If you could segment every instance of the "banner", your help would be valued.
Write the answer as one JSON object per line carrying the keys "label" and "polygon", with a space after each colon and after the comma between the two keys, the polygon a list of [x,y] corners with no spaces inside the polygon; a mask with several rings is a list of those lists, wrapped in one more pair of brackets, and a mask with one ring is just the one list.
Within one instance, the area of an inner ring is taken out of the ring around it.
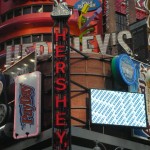
{"label": "banner", "polygon": [[41,73],[37,71],[32,73],[21,75],[16,77],[15,82],[15,106],[14,111],[15,109],[14,116],[14,126],[13,137],[16,139],[25,138],[35,136],[39,134],[41,129],[41,105]]}

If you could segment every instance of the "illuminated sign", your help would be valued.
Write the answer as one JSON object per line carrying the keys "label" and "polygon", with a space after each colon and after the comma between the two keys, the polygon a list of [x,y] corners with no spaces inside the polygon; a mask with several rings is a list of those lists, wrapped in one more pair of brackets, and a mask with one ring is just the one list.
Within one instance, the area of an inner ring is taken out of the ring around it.
{"label": "illuminated sign", "polygon": [[[71,130],[70,103],[70,52],[70,30],[67,21],[69,17],[70,13],[66,14],[67,11],[68,13],[68,9],[66,6],[62,8],[58,6],[61,6],[61,3],[57,3],[55,0],[56,4],[56,9],[54,9],[51,15],[55,22],[52,31],[53,42],[52,45],[53,52],[52,53],[52,119],[53,117],[52,124],[52,149],[55,150],[71,150]],[[61,16],[60,12],[62,12]]]}
{"label": "illuminated sign", "polygon": [[88,11],[92,11],[98,9],[101,5],[100,1],[98,0],[80,0],[74,5],[74,9],[77,9],[81,11],[81,10],[84,6],[85,4],[89,4],[90,6],[88,10]]}
{"label": "illuminated sign", "polygon": [[[150,66],[146,64],[139,62],[135,60],[133,60],[137,74],[136,82],[128,87],[129,91],[132,92],[139,92],[145,94],[146,98],[147,109],[148,117],[148,122],[150,122],[150,95],[149,97],[150,91],[150,81],[148,80],[147,79],[148,75],[146,74],[149,72],[149,68]],[[133,136],[139,138],[141,138],[145,140],[149,140],[150,135],[149,128],[150,130],[150,126],[148,126],[148,128],[144,130],[136,129],[133,130]]]}
{"label": "illuminated sign", "polygon": [[134,84],[136,79],[136,73],[135,66],[133,62],[127,54],[121,54],[121,55],[114,57],[112,61],[112,72],[115,78],[118,82],[121,82],[122,81],[128,85]]}
{"label": "illuminated sign", "polygon": [[40,133],[41,127],[40,129],[41,119],[41,77],[41,73],[37,71],[35,72],[18,76],[15,80],[15,109],[14,120],[14,127],[13,136],[15,139],[26,138],[34,136],[36,136]]}
{"label": "illuminated sign", "polygon": [[143,94],[137,93],[133,93],[117,91],[109,91],[105,90],[91,89],[91,121],[93,124],[108,125],[118,125],[122,126],[141,127],[146,128],[147,126],[147,120],[145,100],[145,95]]}
{"label": "illuminated sign", "polygon": [[70,137],[71,133],[70,120],[70,102],[69,104],[70,98],[70,82],[69,77],[70,79],[69,66],[69,52],[70,50],[68,44],[69,46],[69,34],[66,28],[63,28],[63,30],[58,31],[58,29],[55,30],[54,35],[54,40],[53,61],[53,79],[52,90],[53,106],[52,110],[53,114],[53,122],[52,126],[53,130],[53,143],[53,150],[70,150],[71,144]]}

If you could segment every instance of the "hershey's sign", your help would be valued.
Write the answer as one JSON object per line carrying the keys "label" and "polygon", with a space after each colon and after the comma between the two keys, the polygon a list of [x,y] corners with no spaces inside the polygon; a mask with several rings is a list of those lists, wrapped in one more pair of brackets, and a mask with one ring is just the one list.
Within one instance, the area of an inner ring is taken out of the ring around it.
{"label": "hershey's sign", "polygon": [[[92,52],[95,47],[92,44],[92,47],[89,43],[90,41],[96,39],[96,41],[98,44],[98,48],[100,49],[100,53],[105,54],[106,54],[110,41],[114,46],[118,44],[123,47],[123,48],[128,54],[132,55],[132,51],[130,47],[125,43],[124,39],[128,39],[132,38],[130,31],[125,30],[127,31],[122,31],[117,34],[118,33],[108,33],[104,35],[104,37],[103,39],[101,35],[85,36],[82,39],[82,49],[80,46],[80,41],[79,37],[74,37],[73,39],[73,43],[71,43],[72,46],[80,51],[85,52]],[[10,65],[12,61],[16,62],[19,60],[16,58],[26,56],[29,52],[35,50],[37,55],[37,57],[42,55],[46,55],[52,52],[52,44],[47,42],[36,42],[38,43],[34,43],[19,45],[15,45],[14,47],[14,51],[12,46],[7,46],[6,51],[6,65]]]}

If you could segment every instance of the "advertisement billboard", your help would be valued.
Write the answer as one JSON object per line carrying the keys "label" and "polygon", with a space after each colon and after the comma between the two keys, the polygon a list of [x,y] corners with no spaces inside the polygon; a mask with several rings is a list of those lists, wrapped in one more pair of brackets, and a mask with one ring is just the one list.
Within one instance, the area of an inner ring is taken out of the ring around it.
{"label": "advertisement billboard", "polygon": [[15,82],[15,97],[14,116],[14,124],[13,137],[16,139],[25,138],[35,136],[39,134],[41,129],[41,116],[41,73],[37,71],[27,74],[21,75],[16,77]]}
{"label": "advertisement billboard", "polygon": [[[147,110],[148,118],[148,125],[150,122],[150,77],[149,79],[150,66],[147,64],[140,62],[136,60],[133,60],[133,61],[135,65],[136,73],[136,77],[137,75],[135,83],[131,85],[128,87],[128,91],[133,92],[137,92],[145,94],[146,100]],[[150,136],[150,130],[149,132],[150,126],[150,125],[149,125],[148,126],[148,128],[144,130],[142,129],[134,129],[133,132],[133,136],[139,138],[146,140],[149,140]]]}
{"label": "advertisement billboard", "polygon": [[91,121],[93,124],[112,125],[125,126],[136,127],[140,127],[144,128],[147,127],[147,120],[146,105],[145,96],[144,94],[136,93],[125,92],[117,91],[112,91],[95,89],[91,89]]}

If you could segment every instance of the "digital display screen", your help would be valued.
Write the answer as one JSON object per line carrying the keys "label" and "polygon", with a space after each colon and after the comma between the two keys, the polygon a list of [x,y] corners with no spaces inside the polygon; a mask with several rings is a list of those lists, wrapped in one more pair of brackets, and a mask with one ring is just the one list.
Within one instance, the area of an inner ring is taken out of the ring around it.
{"label": "digital display screen", "polygon": [[96,89],[91,89],[91,123],[95,124],[110,125],[117,125],[135,127],[141,127],[143,128],[147,127],[147,119],[146,106],[145,95],[143,94],[137,93],[133,93],[117,91],[100,90]]}

